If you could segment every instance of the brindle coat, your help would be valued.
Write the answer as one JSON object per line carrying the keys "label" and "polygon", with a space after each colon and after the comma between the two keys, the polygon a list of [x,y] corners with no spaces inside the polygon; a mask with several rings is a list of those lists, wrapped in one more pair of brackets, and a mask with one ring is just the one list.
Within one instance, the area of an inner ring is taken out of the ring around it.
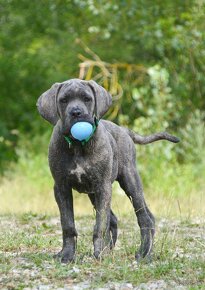
{"label": "brindle coat", "polygon": [[82,120],[93,122],[94,117],[101,118],[108,110],[112,102],[110,94],[103,88],[93,81],[85,81],[77,79],[73,79],[64,82],[55,84],[38,99],[37,106],[40,114],[54,126],[49,148],[49,164],[55,183],[54,188],[55,198],[59,208],[63,235],[63,246],[61,251],[56,255],[65,263],[73,261],[75,257],[76,241],[77,234],[75,226],[73,210],[73,200],[72,189],[82,192],[87,193],[96,211],[96,223],[93,234],[94,254],[96,258],[100,257],[103,251],[114,246],[117,239],[117,219],[110,207],[111,203],[112,184],[116,179],[124,191],[132,202],[140,229],[141,235],[141,244],[139,249],[136,254],[137,259],[143,258],[150,255],[152,248],[155,229],[155,222],[152,214],[145,203],[142,185],[138,172],[136,168],[135,147],[134,143],[145,144],[153,142],[157,140],[164,139],[174,142],[178,142],[177,138],[166,133],[159,133],[144,137],[108,121],[100,120],[99,124],[95,133],[89,142],[84,145],[76,141],[70,146],[65,140],[64,135],[70,136],[70,129],[73,121]]}

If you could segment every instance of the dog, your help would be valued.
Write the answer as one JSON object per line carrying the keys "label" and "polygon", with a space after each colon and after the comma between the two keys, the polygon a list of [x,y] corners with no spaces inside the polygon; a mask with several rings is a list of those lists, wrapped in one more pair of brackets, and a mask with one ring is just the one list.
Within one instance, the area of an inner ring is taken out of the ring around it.
{"label": "dog", "polygon": [[[94,255],[97,259],[101,258],[103,252],[113,248],[117,239],[117,218],[111,209],[111,205],[112,183],[117,180],[124,191],[133,204],[134,209],[140,229],[141,239],[140,249],[136,252],[136,260],[150,256],[152,249],[155,230],[155,220],[145,201],[142,184],[136,167],[135,144],[146,144],[162,139],[177,143],[180,139],[165,132],[158,133],[143,137],[128,129],[117,125],[110,121],[101,119],[111,106],[112,102],[111,95],[101,86],[94,81],[88,81],[77,79],[72,79],[60,83],[56,83],[48,90],[40,96],[37,102],[37,107],[40,115],[54,126],[49,148],[49,165],[54,181],[54,195],[59,208],[62,230],[63,244],[62,249],[55,257],[59,259],[63,263],[68,263],[74,261],[75,257],[77,233],[75,226],[73,207],[73,200],[72,189],[82,192],[87,194],[96,212],[96,222],[93,233]],[[90,139],[82,142],[73,138],[70,132],[72,125],[80,121],[88,121],[94,128],[93,133]]]}

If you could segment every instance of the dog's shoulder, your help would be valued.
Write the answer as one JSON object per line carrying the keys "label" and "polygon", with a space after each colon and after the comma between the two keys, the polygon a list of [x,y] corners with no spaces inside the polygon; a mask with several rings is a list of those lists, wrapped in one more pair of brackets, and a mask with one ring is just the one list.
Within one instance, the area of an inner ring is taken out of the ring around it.
{"label": "dog's shoulder", "polygon": [[106,130],[110,132],[111,133],[115,133],[113,134],[118,133],[120,132],[122,127],[121,127],[118,125],[112,122],[112,121],[101,119],[100,122],[102,123]]}
{"label": "dog's shoulder", "polygon": [[128,137],[129,133],[128,135],[128,129],[124,127],[122,127],[110,121],[106,120],[101,120],[102,123],[105,128],[115,139]]}

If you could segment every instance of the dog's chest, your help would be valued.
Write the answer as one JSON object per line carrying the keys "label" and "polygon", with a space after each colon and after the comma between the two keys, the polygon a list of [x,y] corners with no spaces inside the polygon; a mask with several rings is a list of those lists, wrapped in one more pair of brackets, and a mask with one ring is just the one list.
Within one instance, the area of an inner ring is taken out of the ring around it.
{"label": "dog's chest", "polygon": [[81,183],[82,181],[83,175],[84,177],[87,173],[85,172],[89,171],[89,167],[86,167],[79,164],[74,164],[74,168],[68,170],[68,174],[71,180],[75,180],[76,182]]}
{"label": "dog's chest", "polygon": [[69,182],[73,188],[80,192],[90,193],[94,191],[95,191],[96,186],[100,186],[99,185],[100,180],[99,179],[100,177],[98,173],[98,170],[96,170],[95,166],[89,163],[84,160],[77,160],[79,161],[75,161],[71,162],[67,169],[68,178]]}

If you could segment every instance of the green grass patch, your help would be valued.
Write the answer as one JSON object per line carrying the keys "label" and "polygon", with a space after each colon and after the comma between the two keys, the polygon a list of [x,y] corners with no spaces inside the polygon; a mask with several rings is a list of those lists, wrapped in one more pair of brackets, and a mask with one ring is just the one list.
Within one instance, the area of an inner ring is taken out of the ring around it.
{"label": "green grass patch", "polygon": [[[199,289],[204,286],[205,280],[204,247],[205,244],[204,235],[205,224],[203,219],[187,220],[172,220],[162,219],[157,221],[157,229],[153,256],[151,262],[143,261],[139,264],[135,263],[134,255],[136,250],[139,246],[139,233],[132,216],[120,218],[119,223],[119,234],[117,243],[115,249],[108,254],[100,261],[96,261],[92,254],[93,248],[91,243],[92,239],[93,217],[89,216],[77,219],[77,229],[79,234],[76,259],[75,263],[67,265],[63,265],[53,259],[53,254],[60,250],[61,246],[61,235],[59,219],[55,217],[47,217],[42,220],[42,216],[35,215],[25,223],[24,216],[17,216],[11,220],[9,217],[2,217],[1,222],[0,245],[1,250],[0,257],[0,268],[1,274],[0,285],[12,289],[24,289],[21,287],[36,287],[39,285],[50,285],[51,289],[55,289],[58,287],[72,287],[75,285],[83,286],[87,283],[90,289],[96,289],[105,285],[129,283],[133,286],[138,286],[144,283],[148,285],[152,283],[164,283],[171,289],[175,287],[184,286],[188,289]],[[45,222],[49,227],[43,226]]]}

